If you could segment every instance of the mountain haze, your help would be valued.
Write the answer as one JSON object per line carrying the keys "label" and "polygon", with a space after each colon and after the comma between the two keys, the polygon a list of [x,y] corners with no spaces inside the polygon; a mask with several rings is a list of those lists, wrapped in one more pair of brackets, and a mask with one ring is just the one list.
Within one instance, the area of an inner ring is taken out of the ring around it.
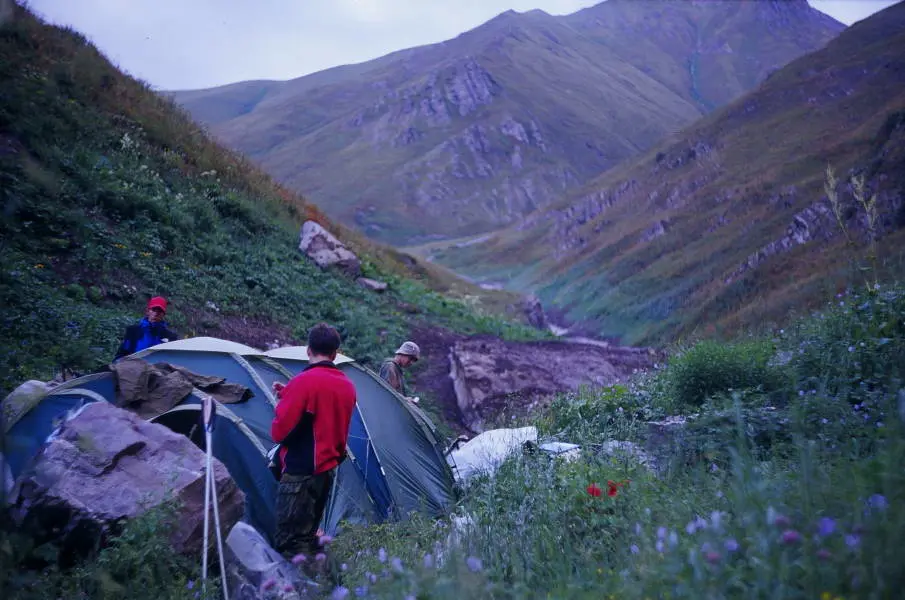
{"label": "mountain haze", "polygon": [[244,82],[207,90],[176,92],[172,95],[223,142],[247,155],[284,184],[308,194],[330,216],[357,227],[373,238],[399,244],[492,231],[546,205],[607,169],[650,148],[656,142],[759,83],[772,70],[824,44],[845,27],[799,0],[785,2],[721,1],[694,2],[612,0],[568,16],[555,17],[538,10],[523,13],[507,12],[449,41],[394,53],[370,62],[340,67],[286,82],[264,81]]}
{"label": "mountain haze", "polygon": [[[905,3],[899,3],[849,28],[821,50],[798,59],[769,77],[759,88],[682,131],[639,158],[608,171],[554,205],[491,237],[428,249],[436,260],[482,280],[539,291],[542,299],[569,311],[574,318],[595,319],[600,331],[636,343],[670,339],[702,329],[748,326],[785,317],[790,309],[814,305],[852,282],[863,281],[863,272],[853,277],[852,263],[861,264],[867,236],[864,212],[853,203],[848,174],[862,174],[877,199],[879,259],[869,278],[903,273],[902,239],[905,222],[905,34]],[[859,249],[847,247],[824,190],[825,170],[829,164],[837,173],[844,218]]]}

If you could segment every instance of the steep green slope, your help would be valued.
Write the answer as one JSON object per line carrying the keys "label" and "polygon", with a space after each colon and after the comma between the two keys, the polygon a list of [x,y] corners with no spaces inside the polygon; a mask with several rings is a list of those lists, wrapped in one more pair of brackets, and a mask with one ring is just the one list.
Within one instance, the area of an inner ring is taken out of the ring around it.
{"label": "steep green slope", "polygon": [[[27,377],[49,377],[62,366],[79,371],[96,368],[110,361],[124,327],[142,314],[147,297],[161,293],[172,300],[169,320],[182,335],[214,335],[262,347],[267,343],[299,341],[314,321],[325,320],[341,328],[346,351],[367,363],[392,350],[414,325],[424,321],[461,330],[528,335],[527,329],[475,313],[460,300],[465,295],[478,296],[482,291],[439,269],[366,241],[327,221],[315,207],[282,189],[246,161],[216,145],[177,108],[116,69],[77,33],[44,25],[26,11],[17,8],[15,20],[0,27],[0,191],[3,197],[3,218],[0,227],[0,328],[0,394]],[[299,225],[306,219],[319,220],[348,242],[363,257],[365,274],[391,282],[390,291],[380,296],[339,275],[321,271],[297,251]],[[489,309],[501,308],[518,297],[501,293],[474,299]],[[438,295],[431,287],[457,295],[459,300]]]}
{"label": "steep green slope", "polygon": [[621,336],[627,341],[649,343],[692,332],[755,325],[818,302],[855,279],[851,268],[866,250],[864,212],[854,205],[849,188],[840,184],[844,220],[855,233],[857,250],[845,244],[824,193],[824,170],[831,164],[844,180],[849,173],[864,174],[870,190],[877,192],[879,252],[878,275],[902,273],[902,230],[905,217],[905,8],[902,2],[848,29],[824,49],[797,60],[770,77],[760,88],[696,123],[640,158],[607,172],[556,206],[536,213],[514,227],[487,239],[430,250],[436,260],[467,274],[503,282],[516,289],[539,289],[542,298],[569,310],[571,317],[596,320],[602,333]]}
{"label": "steep green slope", "polygon": [[510,11],[447,42],[406,50],[366,63],[341,67],[287,82],[251,82],[207,90],[174,93],[174,97],[227,144],[244,153],[284,183],[309,195],[332,217],[358,228],[374,239],[405,244],[490,231],[512,223],[623,160],[635,155],[760,81],[769,70],[822,45],[844,28],[799,0],[778,7],[775,3],[726,1],[704,3],[611,1],[568,17],[553,17],[539,10],[520,14]]}

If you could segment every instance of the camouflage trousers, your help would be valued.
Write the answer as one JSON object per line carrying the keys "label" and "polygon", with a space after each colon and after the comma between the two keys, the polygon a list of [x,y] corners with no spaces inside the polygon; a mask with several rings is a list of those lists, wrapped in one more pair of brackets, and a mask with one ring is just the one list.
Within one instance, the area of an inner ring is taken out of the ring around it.
{"label": "camouflage trousers", "polygon": [[320,550],[316,533],[322,517],[335,475],[335,468],[325,472],[308,476],[284,474],[280,481],[276,509],[277,520],[274,544],[276,550],[290,559],[295,555],[301,553],[311,556]]}

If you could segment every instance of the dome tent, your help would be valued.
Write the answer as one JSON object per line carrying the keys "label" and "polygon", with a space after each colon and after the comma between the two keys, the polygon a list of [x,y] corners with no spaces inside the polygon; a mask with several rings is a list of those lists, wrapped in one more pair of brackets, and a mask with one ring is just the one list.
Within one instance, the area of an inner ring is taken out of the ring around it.
{"label": "dome tent", "polygon": [[[356,386],[358,400],[351,424],[348,444],[351,460],[363,478],[362,482],[369,493],[378,519],[402,519],[410,512],[420,512],[437,516],[445,514],[455,499],[453,476],[434,426],[425,414],[401,396],[376,374],[347,356],[339,355],[335,363]],[[360,502],[350,505],[348,501],[361,496],[342,487],[352,485],[340,471],[337,478],[337,492],[325,511],[325,531],[333,531],[341,520],[368,522],[364,515],[355,513],[363,508]],[[294,346],[267,351],[264,356],[295,376],[308,366],[307,346]]]}
{"label": "dome tent", "polygon": [[[429,422],[379,378],[347,356],[339,356],[336,363],[355,383],[359,401],[350,427],[349,458],[339,468],[321,527],[329,534],[336,533],[339,522],[369,523],[400,519],[413,510],[439,516],[445,513],[453,499],[453,478]],[[275,445],[269,434],[276,400],[270,390],[274,381],[286,382],[308,365],[304,347],[273,351],[274,357],[250,347],[224,340],[202,337],[161,344],[131,355],[151,363],[169,363],[203,375],[217,376],[248,387],[254,395],[243,402],[217,405],[218,421],[215,429],[213,454],[225,465],[246,495],[246,520],[271,540],[275,523],[275,503],[278,484],[267,466],[267,454]],[[14,477],[55,428],[56,419],[90,401],[116,401],[115,374],[107,372],[89,375],[53,388],[30,406],[18,409],[16,422],[8,423],[7,455]],[[204,392],[195,390],[177,406],[150,419],[186,435],[202,448],[204,442],[200,427],[200,407]]]}

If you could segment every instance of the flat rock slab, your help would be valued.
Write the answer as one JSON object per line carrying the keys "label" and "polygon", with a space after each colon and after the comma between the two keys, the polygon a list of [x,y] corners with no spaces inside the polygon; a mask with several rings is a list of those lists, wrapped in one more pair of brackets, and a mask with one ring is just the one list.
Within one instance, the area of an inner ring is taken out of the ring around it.
{"label": "flat rock slab", "polygon": [[[68,551],[89,552],[100,545],[126,521],[175,499],[179,504],[170,537],[175,550],[185,553],[199,553],[203,543],[204,482],[205,454],[186,437],[105,402],[97,402],[88,405],[64,422],[44,445],[16,481],[11,500],[11,512],[16,524],[45,541],[56,540]],[[244,513],[244,495],[221,462],[215,459],[213,463],[222,531],[224,537]]]}
{"label": "flat rock slab", "polygon": [[502,415],[516,415],[528,413],[545,405],[553,394],[577,390],[581,386],[600,387],[620,382],[636,372],[651,367],[656,358],[653,351],[643,348],[578,344],[566,341],[506,342],[489,336],[458,341],[452,347],[449,354],[450,372],[458,405],[465,423],[472,431],[483,431],[485,423]]}

